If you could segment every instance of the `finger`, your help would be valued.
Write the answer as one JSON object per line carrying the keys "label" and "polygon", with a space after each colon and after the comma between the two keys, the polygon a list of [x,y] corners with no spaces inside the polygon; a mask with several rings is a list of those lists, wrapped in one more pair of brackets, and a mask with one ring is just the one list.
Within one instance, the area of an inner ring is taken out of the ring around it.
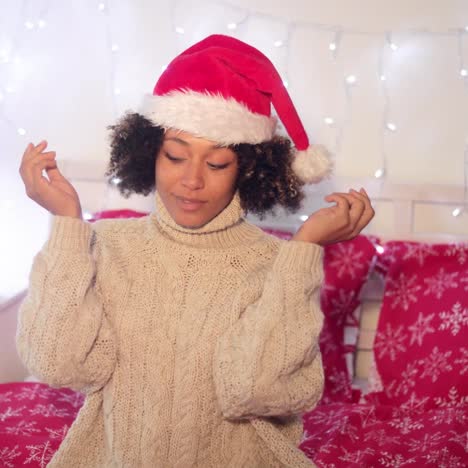
{"label": "finger", "polygon": [[45,183],[49,184],[49,180],[43,175],[43,170],[51,169],[56,167],[56,161],[54,160],[43,159],[39,163],[34,166],[33,171],[33,189],[37,191],[37,190],[44,186],[43,184]]}
{"label": "finger", "polygon": [[362,192],[358,194],[358,192],[354,191],[354,195],[357,196],[359,195],[363,201],[364,205],[364,209],[355,227],[353,234],[354,237],[358,235],[369,223],[375,215],[375,211],[373,209],[370,201],[367,195],[363,195]]}
{"label": "finger", "polygon": [[51,182],[65,181],[69,182],[68,181],[63,175],[60,171],[57,165],[55,167],[47,168],[46,167],[47,175],[48,177]]}
{"label": "finger", "polygon": [[351,204],[347,197],[345,195],[347,194],[341,193],[336,193],[336,192],[329,195],[328,195],[324,198],[326,201],[331,203],[334,202],[337,204],[338,208],[343,209],[349,210]]}
{"label": "finger", "polygon": [[352,192],[349,194],[353,199],[351,202],[350,215],[351,221],[353,225],[353,231],[354,229],[365,210],[365,203],[361,198],[357,196]]}

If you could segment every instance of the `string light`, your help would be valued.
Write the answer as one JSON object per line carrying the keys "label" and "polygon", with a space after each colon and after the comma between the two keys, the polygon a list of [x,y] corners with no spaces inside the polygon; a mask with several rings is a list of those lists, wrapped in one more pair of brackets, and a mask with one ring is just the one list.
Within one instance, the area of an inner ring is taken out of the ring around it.
{"label": "string light", "polygon": [[390,131],[395,132],[396,130],[396,125],[394,123],[389,122],[386,126]]}
{"label": "string light", "polygon": [[324,117],[324,121],[327,125],[332,126],[334,123],[334,119],[330,117],[326,117],[325,119]]}
{"label": "string light", "polygon": [[382,178],[385,174],[385,169],[381,168],[377,170],[376,170],[374,175],[375,175],[376,178]]}
{"label": "string light", "polygon": [[307,215],[301,215],[300,214],[299,219],[303,222],[308,221],[306,220],[310,217]]}
{"label": "string light", "polygon": [[279,40],[278,40],[274,42],[274,46],[276,47],[280,47],[284,45],[283,41]]}
{"label": "string light", "polygon": [[235,30],[237,28],[237,24],[235,23],[229,23],[228,25],[227,23],[227,28],[230,30]]}

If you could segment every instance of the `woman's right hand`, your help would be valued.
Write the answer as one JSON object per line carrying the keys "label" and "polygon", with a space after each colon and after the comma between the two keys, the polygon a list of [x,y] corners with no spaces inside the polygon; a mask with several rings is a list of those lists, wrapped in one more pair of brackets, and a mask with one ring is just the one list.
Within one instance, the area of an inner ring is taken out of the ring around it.
{"label": "woman's right hand", "polygon": [[[55,159],[56,155],[55,151],[43,152],[47,146],[47,141],[42,141],[36,146],[30,143],[27,147],[22,158],[19,172],[24,183],[27,196],[54,215],[74,217],[82,219],[82,212],[79,197],[76,191],[69,181],[62,175],[58,168]],[[47,173],[48,179],[41,174],[44,169]]]}

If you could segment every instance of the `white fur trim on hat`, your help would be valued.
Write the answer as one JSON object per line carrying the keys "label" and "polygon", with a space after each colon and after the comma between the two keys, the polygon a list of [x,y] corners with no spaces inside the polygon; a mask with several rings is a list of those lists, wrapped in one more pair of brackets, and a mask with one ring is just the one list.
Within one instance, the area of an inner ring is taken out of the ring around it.
{"label": "white fur trim on hat", "polygon": [[161,96],[153,95],[145,95],[140,113],[157,125],[166,128],[172,128],[184,131],[219,143],[226,146],[239,143],[246,143],[255,144],[270,140],[274,135],[277,121],[275,117],[270,117],[251,112],[246,106],[231,98],[226,98],[220,95],[196,92],[189,90],[177,90]]}
{"label": "white fur trim on hat", "polygon": [[316,183],[330,176],[333,170],[333,163],[329,152],[323,145],[312,145],[305,150],[297,152],[292,163],[292,167],[296,175],[305,183]]}

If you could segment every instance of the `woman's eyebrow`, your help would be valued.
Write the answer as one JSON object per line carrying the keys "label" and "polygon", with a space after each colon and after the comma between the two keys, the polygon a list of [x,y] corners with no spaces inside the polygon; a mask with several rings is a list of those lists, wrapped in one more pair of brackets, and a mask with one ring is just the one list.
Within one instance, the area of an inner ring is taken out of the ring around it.
{"label": "woman's eyebrow", "polygon": [[[185,146],[190,146],[190,143],[180,138],[176,137],[168,137],[164,139],[167,140],[171,140],[181,144]],[[225,147],[223,145],[218,143],[210,146],[209,149],[214,149],[221,148]]]}

